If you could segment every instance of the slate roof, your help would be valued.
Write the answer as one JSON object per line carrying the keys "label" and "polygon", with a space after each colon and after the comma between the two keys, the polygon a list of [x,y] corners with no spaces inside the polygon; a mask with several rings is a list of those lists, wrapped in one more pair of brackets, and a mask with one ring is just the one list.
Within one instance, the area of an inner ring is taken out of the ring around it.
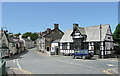
{"label": "slate roof", "polygon": [[82,27],[78,27],[78,30],[82,33],[80,34],[86,35],[85,29]]}
{"label": "slate roof", "polygon": [[[100,25],[96,25],[98,26],[83,27],[78,27],[79,30],[82,34],[87,35],[86,42],[93,41],[100,41]],[[69,36],[72,34],[73,30],[74,29],[69,29],[68,31],[67,29],[61,40],[60,41],[61,43],[68,42],[73,42],[72,36]],[[101,37],[102,41],[104,41],[107,31],[110,26],[109,24],[104,24],[106,25],[101,25],[102,29],[101,30],[101,36],[102,38]]]}
{"label": "slate roof", "polygon": [[[95,26],[85,27],[85,31],[87,36],[86,42],[93,41],[100,41],[100,25]],[[102,41],[104,41],[107,31],[110,25],[108,24],[104,24],[106,25],[101,25],[102,29],[101,30],[101,35]]]}
{"label": "slate roof", "polygon": [[62,42],[64,43],[65,42],[73,42],[72,36],[71,35],[73,31],[73,29],[70,29],[66,30],[66,31],[63,36],[61,40],[59,41]]}
{"label": "slate roof", "polygon": [[42,36],[45,37],[53,31],[55,31],[57,29],[64,34],[59,28],[56,28],[47,33]]}

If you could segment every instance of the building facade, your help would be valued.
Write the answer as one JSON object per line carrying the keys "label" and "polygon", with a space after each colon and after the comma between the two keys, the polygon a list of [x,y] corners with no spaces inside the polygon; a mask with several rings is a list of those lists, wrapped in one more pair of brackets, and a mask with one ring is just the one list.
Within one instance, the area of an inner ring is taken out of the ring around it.
{"label": "building facade", "polygon": [[24,47],[27,49],[33,48],[34,46],[34,41],[32,41],[30,37],[26,38],[22,38],[21,34],[20,36],[19,34],[19,39],[24,42]]}
{"label": "building facade", "polygon": [[113,53],[114,46],[113,43],[113,39],[111,29],[109,24],[101,25],[86,27],[78,27],[78,24],[73,24],[73,29],[70,29],[66,30],[66,31],[61,40],[60,41],[60,52],[64,54],[62,55],[66,54],[70,54],[75,52],[73,51],[77,49],[81,50],[84,49],[90,50],[88,51],[94,53],[94,55],[96,55],[103,56],[108,55]]}
{"label": "building facade", "polygon": [[46,52],[50,52],[51,50],[51,43],[56,40],[59,39],[61,39],[64,33],[59,29],[59,24],[54,24],[54,29],[52,30],[48,28],[48,29],[40,34],[38,39],[39,41],[38,48],[39,46],[39,51]]}
{"label": "building facade", "polygon": [[[11,56],[12,53],[13,55],[17,53],[21,53],[20,52],[25,50],[23,48],[25,47],[23,47],[24,43],[20,41],[19,42],[19,38],[14,36],[13,34],[7,34],[7,32],[2,30],[1,41],[1,48],[0,46],[2,56],[4,57],[7,56]],[[20,47],[20,45],[21,45],[21,46]]]}

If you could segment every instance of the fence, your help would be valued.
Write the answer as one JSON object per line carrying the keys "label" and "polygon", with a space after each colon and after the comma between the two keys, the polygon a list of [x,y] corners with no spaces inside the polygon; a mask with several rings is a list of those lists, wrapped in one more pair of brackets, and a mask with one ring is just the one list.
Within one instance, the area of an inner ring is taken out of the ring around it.
{"label": "fence", "polygon": [[0,64],[0,76],[5,76],[6,72],[6,60],[4,59],[3,58]]}

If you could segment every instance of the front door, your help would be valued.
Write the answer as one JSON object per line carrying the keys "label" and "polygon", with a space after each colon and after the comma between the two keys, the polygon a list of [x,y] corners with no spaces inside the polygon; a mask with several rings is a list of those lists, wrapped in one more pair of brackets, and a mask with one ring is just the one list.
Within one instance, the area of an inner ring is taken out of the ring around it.
{"label": "front door", "polygon": [[59,55],[59,50],[60,49],[56,48],[56,55]]}
{"label": "front door", "polygon": [[99,55],[100,53],[100,43],[96,42],[94,44],[94,55]]}
{"label": "front door", "polygon": [[49,51],[49,47],[47,47],[47,51]]}

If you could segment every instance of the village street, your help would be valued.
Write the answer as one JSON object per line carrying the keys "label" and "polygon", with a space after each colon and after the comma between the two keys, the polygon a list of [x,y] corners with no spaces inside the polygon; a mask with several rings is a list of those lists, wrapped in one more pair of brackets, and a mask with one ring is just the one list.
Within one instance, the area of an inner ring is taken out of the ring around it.
{"label": "village street", "polygon": [[12,69],[17,68],[21,70],[23,70],[28,74],[111,74],[111,73],[113,74],[117,74],[118,68],[117,70],[118,66],[118,59],[113,58],[111,59],[104,59],[90,60],[86,59],[88,60],[76,59],[72,59],[72,57],[68,56],[50,56],[46,54],[43,54],[35,51],[37,50],[34,48],[32,49],[28,49],[27,51],[20,55],[18,55],[13,58],[6,59],[7,61],[7,65],[6,65],[8,69]]}

